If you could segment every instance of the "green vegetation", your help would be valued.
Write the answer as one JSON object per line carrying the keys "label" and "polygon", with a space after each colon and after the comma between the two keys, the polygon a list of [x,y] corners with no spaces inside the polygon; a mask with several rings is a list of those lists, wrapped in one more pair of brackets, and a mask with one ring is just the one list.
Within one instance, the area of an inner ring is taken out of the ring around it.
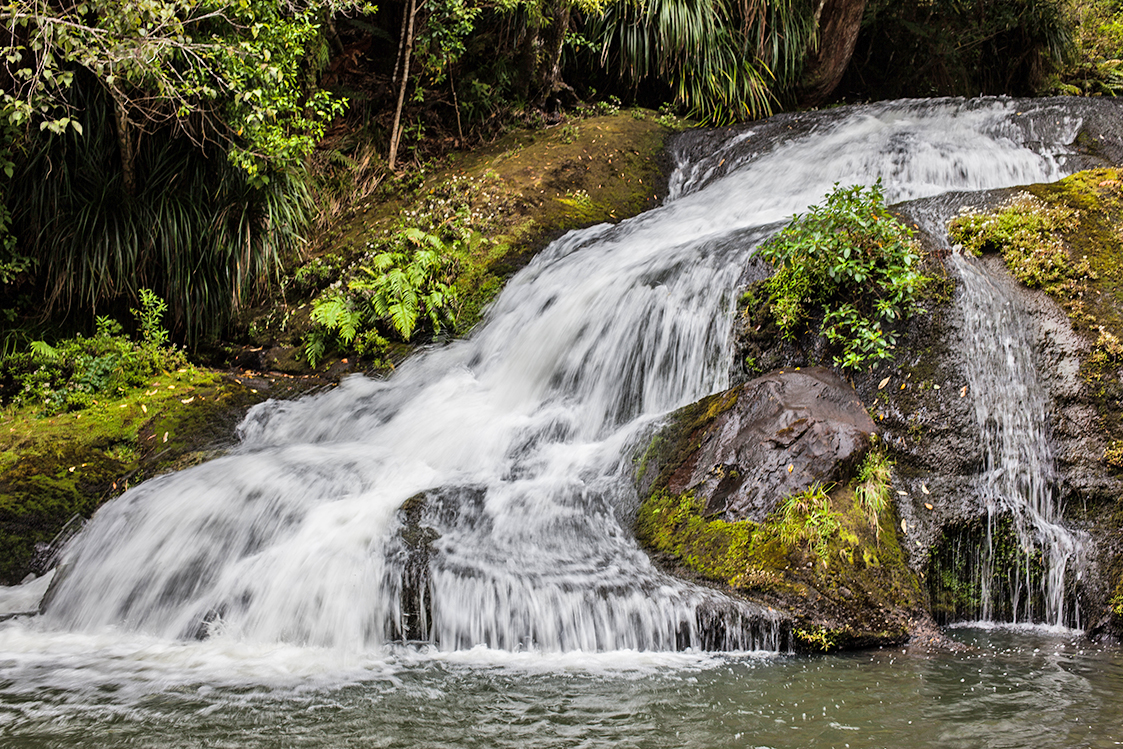
{"label": "green vegetation", "polygon": [[50,344],[44,341],[32,341],[27,350],[0,357],[0,394],[4,403],[16,406],[32,406],[49,416],[88,408],[100,398],[116,398],[130,390],[143,386],[154,374],[187,365],[181,351],[166,347],[168,335],[161,323],[167,305],[150,290],[141,289],[139,309],[133,311],[141,337],[139,342],[124,337],[121,325],[108,317],[98,317],[96,334],[88,339],[80,335]]}
{"label": "green vegetation", "polygon": [[776,96],[796,85],[804,56],[816,44],[817,22],[812,4],[801,0],[778,0],[767,3],[739,3],[726,0],[651,0],[642,3],[624,2],[608,3],[601,17],[593,19],[588,34],[594,48],[619,79],[634,86],[646,81],[663,81],[671,90],[674,103],[682,106],[703,124],[722,124],[771,114]]}
{"label": "green vegetation", "polygon": [[1123,92],[1123,10],[1115,0],[1073,0],[1070,11],[1075,24],[1075,53],[1065,66],[1047,80],[1043,90],[1051,93],[1075,95],[1101,95],[1116,96]]}
{"label": "green vegetation", "polygon": [[895,340],[893,325],[918,310],[919,299],[928,279],[919,270],[920,256],[911,231],[886,210],[880,183],[868,188],[837,186],[822,205],[813,206],[806,215],[798,216],[760,249],[759,255],[776,267],[776,273],[763,284],[766,309],[785,337],[792,338],[809,317],[822,315],[821,333],[842,352],[834,360],[842,368],[858,369],[892,357]]}
{"label": "green vegetation", "polygon": [[[338,344],[352,348],[356,353],[375,356],[384,353],[388,344],[379,331],[395,334],[403,341],[409,341],[420,321],[428,323],[434,335],[440,332],[442,320],[454,324],[456,298],[449,284],[455,270],[455,256],[472,250],[472,239],[479,241],[479,235],[471,232],[459,232],[447,246],[441,235],[414,228],[405,228],[395,234],[381,251],[369,254],[348,270],[347,293],[335,288],[313,300],[311,320],[321,326],[312,330],[305,340],[305,354],[310,366],[315,367],[322,357],[330,336],[334,336]],[[450,225],[450,234],[457,228]]]}
{"label": "green vegetation", "polygon": [[832,511],[828,490],[834,487],[825,487],[817,482],[804,491],[785,498],[778,507],[779,519],[778,530],[781,541],[788,547],[792,547],[804,540],[815,554],[821,563],[826,564],[829,552],[828,541],[842,530],[840,515]]}
{"label": "green vegetation", "polygon": [[977,256],[986,251],[1000,251],[1015,278],[1032,288],[1043,288],[1052,293],[1061,293],[1095,277],[1085,256],[1074,263],[1065,248],[1061,233],[1074,231],[1079,225],[1079,211],[1065,205],[1047,205],[1028,193],[1021,193],[1007,201],[994,212],[967,212],[953,219],[948,227],[949,237]]}
{"label": "green vegetation", "polygon": [[869,523],[874,528],[876,539],[880,542],[880,518],[889,509],[891,502],[891,480],[892,464],[888,457],[884,448],[880,445],[876,445],[870,449],[858,471],[854,484],[855,499],[861,512],[865,514]]}

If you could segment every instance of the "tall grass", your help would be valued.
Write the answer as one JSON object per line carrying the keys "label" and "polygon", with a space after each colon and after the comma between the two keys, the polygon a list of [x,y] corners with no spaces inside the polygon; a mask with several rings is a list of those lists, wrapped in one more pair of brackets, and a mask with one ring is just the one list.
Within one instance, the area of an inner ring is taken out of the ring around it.
{"label": "tall grass", "polygon": [[24,252],[38,259],[38,282],[49,312],[67,312],[86,317],[105,307],[122,307],[135,302],[140,288],[152,288],[168,301],[172,327],[181,338],[193,343],[213,335],[229,322],[233,313],[278,272],[282,259],[298,247],[300,231],[311,215],[312,200],[302,175],[274,174],[264,187],[253,188],[217,145],[201,148],[186,139],[159,132],[141,135],[136,155],[137,187],[133,195],[125,189],[113,120],[103,95],[85,95],[84,133],[26,139],[17,160],[17,172],[8,189],[14,231]]}

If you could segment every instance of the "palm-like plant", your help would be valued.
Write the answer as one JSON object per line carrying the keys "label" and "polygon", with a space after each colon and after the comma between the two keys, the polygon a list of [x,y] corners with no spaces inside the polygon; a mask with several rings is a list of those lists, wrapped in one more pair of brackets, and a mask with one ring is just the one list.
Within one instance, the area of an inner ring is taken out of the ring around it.
{"label": "palm-like plant", "polygon": [[75,311],[84,316],[106,306],[124,306],[134,302],[140,288],[152,288],[168,301],[172,325],[186,340],[195,341],[215,333],[228,322],[234,310],[279,268],[280,259],[293,249],[312,208],[309,192],[300,175],[274,174],[264,187],[253,187],[244,173],[228,161],[224,149],[215,145],[201,148],[182,137],[156,132],[142,138],[136,153],[137,190],[131,195],[124,185],[111,111],[103,95],[91,94],[82,104],[87,111],[85,132],[24,141],[27,150],[17,158],[17,173],[6,191],[13,215],[13,232],[21,242],[21,251],[38,260],[38,282],[50,309]]}
{"label": "palm-like plant", "polygon": [[679,103],[689,108],[691,115],[706,124],[721,124],[770,114],[777,90],[792,84],[799,73],[804,54],[815,41],[817,30],[813,4],[808,0],[623,0],[609,5],[601,16],[590,23],[589,34],[600,50],[600,63],[623,80],[636,84],[649,78],[666,82]]}

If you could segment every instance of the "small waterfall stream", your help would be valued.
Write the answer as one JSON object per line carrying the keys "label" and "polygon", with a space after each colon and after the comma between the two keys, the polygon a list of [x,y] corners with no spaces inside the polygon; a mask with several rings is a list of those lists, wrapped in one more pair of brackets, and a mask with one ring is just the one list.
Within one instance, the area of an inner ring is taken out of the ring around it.
{"label": "small waterfall stream", "polygon": [[[256,407],[241,426],[242,445],[229,456],[140,485],[101,509],[64,555],[65,571],[44,615],[18,631],[45,652],[75,633],[111,633],[122,641],[281,644],[343,652],[367,652],[404,637],[422,639],[447,652],[482,646],[510,651],[661,651],[685,648],[777,650],[783,643],[773,614],[659,573],[632,539],[629,520],[636,501],[630,479],[630,449],[663,413],[726,387],[730,365],[729,321],[739,275],[756,246],[792,214],[820,200],[835,185],[883,181],[889,201],[1057,179],[1076,167],[1070,151],[1082,118],[1059,104],[988,100],[890,103],[779,118],[734,133],[705,134],[683,145],[668,204],[626,222],[571,233],[549,247],[511,281],[472,338],[417,354],[385,382],[353,376],[328,394]],[[972,382],[972,390],[990,394],[978,413],[996,436],[988,478],[996,506],[1024,496],[1043,522],[1024,525],[1061,565],[1074,553],[1046,531],[1058,518],[1048,499],[1048,453],[1004,436],[1034,430],[1039,394]],[[1067,618],[1050,582],[1047,618]],[[402,538],[421,532],[420,563]],[[1009,357],[1015,340],[979,356]],[[411,509],[413,527],[403,527],[403,503]]]}
{"label": "small waterfall stream", "polygon": [[[1085,537],[1064,527],[1054,493],[1053,463],[1047,429],[1048,395],[1035,361],[1037,326],[1010,287],[1010,278],[993,278],[979,262],[956,253],[949,260],[963,284],[959,300],[964,319],[968,387],[983,440],[984,457],[983,490],[988,518],[985,549],[981,550],[978,578],[981,620],[997,619],[999,606],[1004,610],[1003,619],[1080,627],[1080,617],[1075,602],[1067,609],[1066,576],[1080,577],[1085,560]],[[994,525],[1002,519],[1010,520],[1015,544],[1012,560],[995,548],[995,543],[1005,543]]]}

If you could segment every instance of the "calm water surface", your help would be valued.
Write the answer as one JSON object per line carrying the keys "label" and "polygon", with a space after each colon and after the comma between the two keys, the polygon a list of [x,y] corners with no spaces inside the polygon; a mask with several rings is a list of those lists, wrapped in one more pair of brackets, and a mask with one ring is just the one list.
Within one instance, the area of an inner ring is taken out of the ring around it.
{"label": "calm water surface", "polygon": [[1111,747],[1123,744],[1123,650],[1093,646],[1071,632],[1037,629],[963,628],[950,633],[974,649],[955,655],[917,656],[893,649],[824,657],[759,654],[578,653],[558,654],[507,653],[482,649],[450,653],[391,650],[341,663],[338,654],[326,654],[318,669],[315,651],[262,651],[252,668],[244,652],[237,655],[242,667],[256,670],[216,682],[213,674],[223,670],[222,654],[200,643],[164,653],[155,642],[149,652],[118,653],[116,669],[107,666],[107,653],[90,653],[90,672],[70,654],[65,669],[33,657],[0,662],[0,745],[7,747],[601,747]]}

